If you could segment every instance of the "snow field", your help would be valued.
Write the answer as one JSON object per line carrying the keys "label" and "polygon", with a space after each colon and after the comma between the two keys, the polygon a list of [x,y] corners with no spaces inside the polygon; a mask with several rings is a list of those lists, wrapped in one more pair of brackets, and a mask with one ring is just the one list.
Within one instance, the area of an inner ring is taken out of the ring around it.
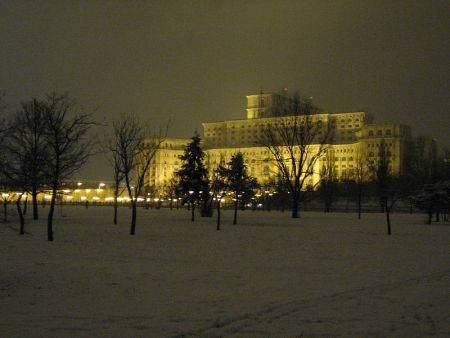
{"label": "snow field", "polygon": [[17,220],[0,225],[0,337],[86,337],[105,336],[128,337],[222,336],[247,337],[388,336],[392,337],[449,336],[450,281],[449,254],[450,226],[441,224],[425,225],[425,215],[392,214],[393,236],[387,237],[384,214],[364,214],[362,220],[358,220],[356,214],[306,212],[298,219],[292,220],[287,212],[246,211],[238,213],[238,225],[232,226],[232,211],[223,211],[222,231],[215,231],[215,218],[198,218],[191,224],[188,210],[139,210],[136,236],[128,236],[130,209],[119,208],[119,225],[112,225],[112,207],[96,207],[66,206],[56,211],[54,243],[46,242],[45,223],[46,209],[40,209],[42,219],[35,223],[27,218],[27,235],[19,236]]}

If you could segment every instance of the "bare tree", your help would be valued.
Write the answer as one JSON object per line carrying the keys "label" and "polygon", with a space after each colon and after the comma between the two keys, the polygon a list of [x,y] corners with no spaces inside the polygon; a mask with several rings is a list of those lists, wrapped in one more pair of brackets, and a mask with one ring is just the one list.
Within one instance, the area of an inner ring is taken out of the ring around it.
{"label": "bare tree", "polygon": [[353,173],[353,177],[355,181],[357,189],[357,199],[358,219],[361,219],[362,207],[362,198],[364,186],[368,179],[369,171],[368,163],[367,158],[365,153],[361,148],[356,156],[355,161],[355,168]]}
{"label": "bare tree", "polygon": [[[5,105],[4,104],[4,93],[0,90],[0,114],[1,112],[0,119],[0,164],[6,161],[5,158],[5,154],[7,153],[5,149],[5,139],[8,129],[8,125],[4,116]],[[7,179],[4,174],[2,170],[0,170],[0,188],[1,192],[0,197],[2,202],[3,208],[3,212],[4,214],[3,219],[6,223],[7,220],[8,204],[10,201],[11,195],[8,188]]]}
{"label": "bare tree", "polygon": [[[2,202],[3,208],[3,212],[4,214],[3,219],[6,223],[7,220],[8,204],[10,200],[10,196],[6,177],[4,174],[3,170],[0,170],[0,188],[1,192],[0,197]],[[6,118],[0,117],[0,165],[6,161],[5,156],[6,152],[5,147],[5,140],[7,129],[7,124],[5,119]],[[0,94],[0,111],[2,110],[1,106],[2,102],[2,97]]]}
{"label": "bare tree", "polygon": [[[0,164],[2,176],[5,177],[7,182],[6,187],[12,190],[19,191],[16,201],[16,204],[20,222],[20,228],[19,232],[22,236],[24,233],[25,223],[23,213],[21,206],[21,199],[28,186],[27,184],[28,174],[26,167],[26,157],[19,153],[13,153],[9,151],[9,144],[6,144],[5,148],[7,151],[7,156],[2,157],[2,162]],[[7,204],[13,200],[13,194],[10,192],[1,193],[4,205],[4,221],[7,221]],[[11,141],[7,137],[6,142]]]}
{"label": "bare tree", "polygon": [[[4,183],[2,183],[1,186],[2,186],[2,190],[1,195],[0,195],[3,207],[3,221],[6,222],[8,221],[8,205],[12,200],[12,195],[8,190],[8,185]],[[3,177],[3,182],[5,182],[5,180]]]}
{"label": "bare tree", "polygon": [[387,234],[391,235],[392,231],[390,215],[395,205],[399,200],[404,198],[409,195],[412,188],[408,181],[408,179],[405,175],[399,174],[395,175],[392,173],[390,153],[384,140],[380,141],[377,160],[369,162],[369,168],[377,186],[378,197],[383,210],[386,214]]}
{"label": "bare tree", "polygon": [[54,237],[53,230],[53,219],[57,195],[63,181],[68,179],[85,164],[93,149],[93,141],[87,137],[90,127],[94,125],[91,114],[80,112],[77,107],[75,101],[66,94],[60,95],[55,93],[48,96],[45,101],[45,110],[44,114],[45,124],[45,134],[47,149],[49,153],[48,160],[47,173],[52,193],[50,206],[47,223],[47,233],[49,241],[53,241]]}
{"label": "bare tree", "polygon": [[45,125],[44,113],[45,109],[44,103],[35,98],[27,102],[22,103],[21,108],[12,118],[8,136],[10,142],[8,142],[8,152],[15,157],[20,162],[21,160],[26,161],[21,164],[24,170],[21,181],[27,184],[21,187],[32,196],[33,214],[33,219],[37,221],[38,215],[37,194],[43,189],[46,184],[46,169],[48,153],[44,131]]}
{"label": "bare tree", "polygon": [[292,200],[292,218],[299,218],[299,209],[302,198],[302,192],[311,183],[310,179],[314,173],[314,167],[316,163],[325,153],[332,138],[332,129],[329,123],[320,119],[318,115],[312,114],[317,110],[312,108],[299,94],[295,94],[290,97],[280,100],[276,100],[272,106],[272,116],[278,116],[265,127],[260,143],[269,150],[278,167],[279,173],[290,192]]}
{"label": "bare tree", "polygon": [[113,223],[117,226],[118,218],[118,198],[125,189],[120,187],[124,179],[124,176],[121,165],[121,159],[119,151],[119,145],[115,136],[109,138],[107,149],[110,155],[108,160],[113,169],[113,175],[114,187],[113,185],[114,193],[114,208]]}
{"label": "bare tree", "polygon": [[137,203],[139,197],[144,189],[145,179],[156,153],[167,135],[168,123],[164,130],[160,129],[152,132],[150,128],[141,121],[134,115],[130,114],[122,115],[122,117],[113,123],[114,132],[114,136],[117,143],[117,150],[120,161],[121,172],[124,178],[132,209],[132,213],[130,235],[134,235],[136,231]]}
{"label": "bare tree", "polygon": [[[171,211],[173,208],[173,200],[177,198],[177,202],[180,195],[179,190],[179,183],[176,176],[173,176],[167,183],[164,187],[163,192],[165,198],[169,199],[169,203],[170,209]],[[177,203],[177,209],[178,207],[178,201]]]}
{"label": "bare tree", "polygon": [[335,165],[336,160],[333,153],[329,151],[325,156],[325,160],[322,166],[321,171],[321,178],[320,182],[319,191],[321,197],[324,203],[324,212],[326,213],[331,212],[337,188],[337,178],[336,174]]}

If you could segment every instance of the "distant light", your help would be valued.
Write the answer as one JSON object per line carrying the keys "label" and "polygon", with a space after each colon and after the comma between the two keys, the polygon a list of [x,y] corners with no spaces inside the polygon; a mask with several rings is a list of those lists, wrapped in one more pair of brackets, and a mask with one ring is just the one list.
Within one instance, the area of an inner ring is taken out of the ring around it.
{"label": "distant light", "polygon": [[83,183],[81,182],[77,182],[77,186],[79,187],[82,186]]}
{"label": "distant light", "polygon": [[101,182],[100,184],[99,182],[99,186],[100,188],[105,187],[105,183]]}

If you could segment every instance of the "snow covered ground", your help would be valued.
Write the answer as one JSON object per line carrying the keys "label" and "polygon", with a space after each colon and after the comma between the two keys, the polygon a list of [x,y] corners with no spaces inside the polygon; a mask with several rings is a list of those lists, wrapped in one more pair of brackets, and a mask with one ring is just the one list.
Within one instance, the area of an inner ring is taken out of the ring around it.
{"label": "snow covered ground", "polygon": [[0,225],[0,337],[83,337],[106,336],[127,337],[222,336],[245,337],[316,337],[320,336],[391,337],[449,336],[450,310],[450,225],[424,225],[424,215],[393,214],[393,237],[387,237],[383,214],[366,214],[360,222],[354,214],[304,213],[301,219],[291,220],[288,213],[247,211],[239,214],[239,225],[231,225],[232,212],[224,212],[223,230],[215,231],[215,219],[199,219],[191,225],[187,210],[138,210],[137,234],[133,237],[128,234],[129,208],[119,209],[120,225],[112,225],[112,209],[108,207],[71,207],[56,210],[55,243],[46,242],[44,220],[34,223],[28,219],[28,235],[18,236],[16,221]]}

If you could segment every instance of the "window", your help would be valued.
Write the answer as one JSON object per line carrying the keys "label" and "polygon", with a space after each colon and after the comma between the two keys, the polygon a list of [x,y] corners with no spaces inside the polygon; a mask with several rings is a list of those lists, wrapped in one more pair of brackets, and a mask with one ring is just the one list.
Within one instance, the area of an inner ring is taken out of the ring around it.
{"label": "window", "polygon": [[390,136],[391,134],[391,130],[389,129],[386,130],[386,135]]}
{"label": "window", "polygon": [[380,130],[377,131],[377,136],[381,136],[382,135],[382,131]]}
{"label": "window", "polygon": [[371,129],[369,132],[369,136],[374,136],[373,132]]}

